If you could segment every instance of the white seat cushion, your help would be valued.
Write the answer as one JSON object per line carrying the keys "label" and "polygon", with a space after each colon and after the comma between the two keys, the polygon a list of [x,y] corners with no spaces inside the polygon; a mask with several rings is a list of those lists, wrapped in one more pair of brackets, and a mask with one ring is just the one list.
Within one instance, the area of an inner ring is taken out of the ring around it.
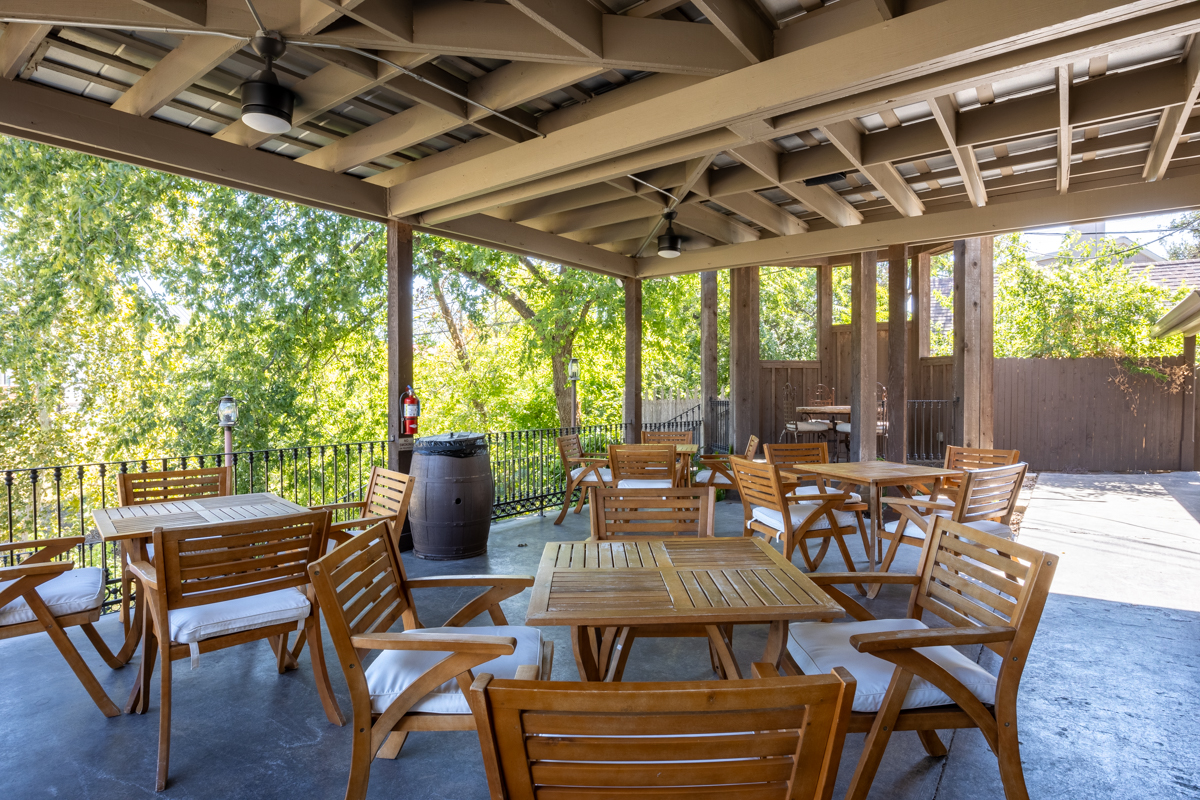
{"label": "white seat cushion", "polygon": [[[373,712],[381,713],[409,686],[433,666],[447,656],[447,652],[431,651],[383,650],[365,671]],[[473,668],[474,675],[489,673],[499,679],[514,679],[519,665],[540,665],[542,641],[541,631],[537,628],[522,626],[473,626],[429,628],[414,630],[409,633],[496,636],[513,637],[518,642],[513,654],[499,657]],[[413,706],[413,711],[440,714],[470,714],[471,710],[456,681],[451,679],[433,690]]]}
{"label": "white seat cushion", "polygon": [[835,426],[836,431],[840,433],[847,433],[847,434],[851,432],[851,424],[843,422],[838,422]]}
{"label": "white seat cushion", "polygon": [[713,478],[714,470],[706,469],[698,472],[693,482],[693,485],[708,485],[710,477],[712,477],[712,485],[716,486],[725,485],[734,485],[723,475],[717,472]]}
{"label": "white seat cushion", "polygon": [[[99,607],[103,600],[105,590],[103,571],[99,566],[71,569],[36,587],[37,592],[52,614],[57,617],[91,610]],[[23,597],[18,597],[0,609],[0,626],[34,621],[36,616]],[[13,582],[0,582],[0,592],[10,586]]]}
{"label": "white seat cushion", "polygon": [[828,424],[824,422],[814,421],[798,421],[788,423],[788,429],[798,432],[823,432],[828,430]]}
{"label": "white seat cushion", "polygon": [[[602,479],[606,484],[612,480],[611,469],[603,467],[598,470],[590,473],[586,479],[588,481],[595,481],[597,471]],[[586,468],[582,467],[578,467],[570,471],[570,478],[574,481]]]}
{"label": "white seat cushion", "polygon": [[[754,507],[752,515],[754,519],[779,531],[783,530],[783,517],[778,511],[762,507]],[[793,529],[799,527],[818,509],[818,505],[807,503],[789,504],[789,510],[792,522]],[[856,517],[852,512],[834,511],[833,515],[839,527],[847,528],[854,528],[857,524]],[[825,530],[829,528],[827,515],[823,514],[812,526],[810,530]]]}
{"label": "white seat cushion", "polygon": [[617,488],[670,488],[674,486],[673,481],[666,479],[623,479],[618,483]]}
{"label": "white seat cushion", "polygon": [[285,623],[296,623],[309,617],[311,605],[306,595],[298,588],[291,588],[198,606],[171,610],[169,614],[169,628],[172,642],[192,643],[222,635]]}
{"label": "white seat cushion", "polygon": [[[878,712],[896,666],[870,654],[857,652],[849,642],[851,636],[857,634],[904,630],[924,630],[929,628],[922,622],[910,619],[886,619],[843,623],[800,622],[789,625],[788,649],[805,675],[826,674],[835,667],[845,667],[858,681],[852,708],[856,712]],[[983,704],[992,705],[995,700],[996,678],[950,645],[915,649],[958,679]],[[904,710],[949,704],[953,702],[945,693],[919,676],[915,676],[903,705]]]}
{"label": "white seat cushion", "polygon": [[[966,526],[975,530],[1010,540],[1015,540],[1015,536],[1010,526],[1004,524],[998,521],[983,520],[965,524]],[[903,535],[918,538],[925,538],[925,532],[910,520],[904,530]],[[899,520],[884,524],[884,530],[894,534],[901,520]],[[948,518],[951,516],[951,512],[939,510],[936,515]]]}
{"label": "white seat cushion", "polygon": [[[791,492],[788,496],[797,497],[811,495],[817,495],[821,493],[817,486],[800,486]],[[854,492],[849,492],[849,499],[845,502],[854,503],[861,503],[861,496]],[[829,487],[826,487],[825,493],[831,493],[839,491]]]}

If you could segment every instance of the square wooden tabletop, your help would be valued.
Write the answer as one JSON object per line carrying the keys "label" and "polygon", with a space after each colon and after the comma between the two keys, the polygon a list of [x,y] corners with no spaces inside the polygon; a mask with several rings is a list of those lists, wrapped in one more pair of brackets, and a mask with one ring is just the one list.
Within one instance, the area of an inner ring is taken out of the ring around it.
{"label": "square wooden tabletop", "polygon": [[155,527],[176,528],[257,518],[289,515],[309,511],[306,507],[285,500],[271,493],[249,494],[211,497],[93,510],[93,517],[102,538],[107,541],[148,538]]}
{"label": "square wooden tabletop", "polygon": [[611,541],[551,542],[546,545],[533,590],[525,624],[602,627],[693,624],[757,623],[781,620],[831,620],[844,616],[842,608],[766,542],[753,538],[729,537],[699,539],[682,538],[629,542]]}
{"label": "square wooden tabletop", "polygon": [[[824,464],[806,464],[804,468],[805,474],[815,474],[862,486],[873,484],[877,486],[899,485],[962,474],[959,470],[883,461],[866,461],[864,462],[844,462]],[[794,473],[784,472],[783,477],[794,477]]]}

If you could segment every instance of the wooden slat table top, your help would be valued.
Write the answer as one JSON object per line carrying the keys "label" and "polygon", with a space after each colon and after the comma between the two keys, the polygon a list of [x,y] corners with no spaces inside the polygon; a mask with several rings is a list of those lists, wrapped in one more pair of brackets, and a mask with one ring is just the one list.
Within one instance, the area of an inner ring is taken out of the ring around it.
{"label": "wooden slat table top", "polygon": [[306,507],[285,500],[271,493],[250,494],[213,497],[94,510],[93,517],[103,539],[107,541],[148,538],[155,527],[176,528],[257,518],[282,516],[309,511]]}
{"label": "wooden slat table top", "polygon": [[844,416],[848,416],[852,413],[849,405],[839,406],[798,406],[795,412],[803,414],[824,414]]}
{"label": "wooden slat table top", "polygon": [[[805,474],[815,474],[857,485],[893,486],[929,480],[961,474],[961,470],[879,461],[849,462],[805,465]],[[782,472],[784,479],[792,479],[796,477],[796,473]]]}
{"label": "wooden slat table top", "polygon": [[702,539],[680,537],[666,540],[557,542],[547,543],[536,578],[526,620],[526,624],[605,627],[687,624],[763,623],[776,620],[831,620],[845,615],[840,606],[762,539],[725,537]]}

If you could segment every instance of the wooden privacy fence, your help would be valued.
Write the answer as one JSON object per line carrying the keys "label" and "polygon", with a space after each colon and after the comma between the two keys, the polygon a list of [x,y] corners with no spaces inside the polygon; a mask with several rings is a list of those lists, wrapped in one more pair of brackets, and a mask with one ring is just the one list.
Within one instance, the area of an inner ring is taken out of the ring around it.
{"label": "wooden privacy fence", "polygon": [[[1114,472],[1180,469],[1185,425],[1185,412],[1194,414],[1194,396],[1190,390],[1171,394],[1162,381],[1146,375],[1129,373],[1111,359],[996,359],[994,377],[995,397],[994,446],[1020,449],[1022,460],[1028,462],[1033,470]],[[1154,360],[1160,367],[1174,367],[1187,363],[1183,357]]]}

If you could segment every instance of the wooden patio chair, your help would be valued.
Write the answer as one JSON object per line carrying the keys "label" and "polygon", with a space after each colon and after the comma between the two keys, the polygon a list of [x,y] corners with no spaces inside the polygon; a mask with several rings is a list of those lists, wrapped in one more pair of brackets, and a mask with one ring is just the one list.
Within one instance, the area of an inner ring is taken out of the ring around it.
{"label": "wooden patio chair", "polygon": [[[697,485],[734,488],[735,482],[731,471],[729,455],[699,455],[698,459],[702,468],[697,474],[693,481]],[[747,446],[742,456],[747,459],[753,460],[757,452],[760,441],[759,437],[751,435],[748,440]]]}
{"label": "wooden patio chair", "polygon": [[[122,473],[118,475],[118,502],[121,507],[231,495],[234,489],[234,474],[232,465],[211,468],[145,473]],[[123,541],[121,545],[122,577],[119,617],[127,633],[132,621],[128,613],[133,582],[127,566],[137,558],[131,544]],[[149,560],[153,563],[153,549],[148,547]]]}
{"label": "wooden patio chair", "polygon": [[[351,765],[346,794],[347,800],[360,800],[366,796],[371,762],[377,757],[396,759],[410,731],[475,730],[475,721],[465,695],[474,678],[472,670],[480,666],[497,675],[549,679],[554,647],[535,627],[509,626],[499,602],[534,584],[531,576],[471,575],[407,579],[396,544],[411,495],[407,491],[399,521],[378,523],[310,565],[309,572],[350,691],[353,714]],[[422,628],[412,596],[413,588],[486,588],[440,627]],[[493,626],[462,627],[483,612],[489,613]],[[400,619],[404,632],[388,631]],[[364,667],[369,653],[379,654]]]}
{"label": "wooden patio chair", "polygon": [[771,664],[754,663],[752,680],[608,684],[528,681],[523,674],[510,681],[482,673],[470,688],[471,702],[477,721],[492,800],[533,800],[537,798],[759,798],[763,800],[827,800],[832,796],[856,682],[846,670],[836,669],[829,675],[782,679]]}
{"label": "wooden patio chair", "polygon": [[684,485],[690,461],[686,458],[680,463],[674,445],[609,445],[609,463],[611,471],[611,486],[617,488],[667,488]]}
{"label": "wooden patio chair", "polygon": [[351,510],[355,512],[352,518],[340,522],[332,521],[329,527],[329,537],[332,542],[339,544],[349,540],[354,532],[361,531],[381,521],[397,519],[401,509],[401,502],[412,479],[408,475],[378,466],[373,466],[364,501],[327,504],[311,507],[315,511],[329,511],[332,517],[335,512]]}
{"label": "wooden patio chair", "polygon": [[[849,493],[833,492],[795,496],[791,494],[800,484],[782,481],[779,466],[733,457],[731,461],[745,516],[743,536],[759,533],[769,540],[777,539],[781,542],[784,557],[790,560],[798,545],[808,571],[816,570],[828,549],[830,538],[836,542],[848,571],[856,570],[843,536],[854,533],[856,517],[866,506],[861,504],[846,505],[850,498]],[[816,555],[810,555],[804,542],[810,539],[821,539],[821,544]]]}
{"label": "wooden patio chair", "polygon": [[829,423],[825,421],[800,419],[797,410],[799,402],[799,391],[797,387],[793,387],[790,382],[785,384],[783,388],[784,416],[785,424],[778,438],[778,442],[790,441],[796,443],[801,442],[801,437],[805,437],[814,441],[818,438],[824,437],[830,429]]}
{"label": "wooden patio chair", "polygon": [[[1019,462],[1020,450],[969,448],[950,445],[946,447],[943,468],[962,470],[966,472],[1000,466],[1009,466]],[[952,500],[956,499],[958,488],[962,481],[962,476],[944,478],[939,496]],[[931,499],[932,483],[914,487],[914,499]]]}
{"label": "wooden patio chair", "polygon": [[574,513],[579,514],[587,499],[589,487],[602,487],[611,481],[611,472],[608,467],[608,457],[603,454],[592,454],[583,452],[580,436],[575,434],[555,438],[562,468],[567,483],[562,510],[553,525],[559,525],[563,522],[571,503],[575,490],[581,493]]}
{"label": "wooden patio chair", "polygon": [[[84,536],[0,543],[0,555],[15,562],[19,551],[32,550],[18,565],[0,568],[0,640],[46,632],[92,699],[106,717],[119,717],[120,711],[107,695],[65,632],[65,628],[79,626],[105,662],[115,670],[122,666],[93,626],[99,619],[105,594],[104,570],[99,567],[74,568],[74,562],[53,560],[84,544]],[[46,680],[54,680],[53,675],[47,675]]]}
{"label": "wooden patio chair", "polygon": [[602,488],[595,490],[596,497],[592,517],[592,540],[619,540],[660,539],[678,535],[709,537],[714,536],[714,511],[715,489],[710,486],[654,489],[632,489]]}
{"label": "wooden patio chair", "polygon": [[900,513],[901,519],[885,524],[880,532],[880,538],[890,542],[881,564],[881,572],[890,569],[900,545],[924,546],[929,527],[935,517],[945,517],[995,536],[1011,539],[1015,538],[1009,523],[1014,510],[1028,465],[1023,462],[1013,465],[976,470],[966,473],[959,487],[956,501],[921,498],[883,498],[883,502]]}
{"label": "wooden patio chair", "polygon": [[656,444],[689,445],[694,444],[694,431],[658,431],[642,430],[640,437],[641,444]]}
{"label": "wooden patio chair", "polygon": [[[917,731],[928,755],[943,756],[948,752],[935,731],[978,727],[996,758],[1007,799],[1028,800],[1020,759],[1017,709],[1020,681],[1056,569],[1057,557],[940,517],[926,542],[917,576],[885,573],[816,574],[809,577],[844,607],[854,623],[792,623],[783,670],[819,674],[834,664],[847,668],[859,682],[848,729],[868,733],[846,800],[865,799],[893,731]],[[836,586],[856,581],[912,585],[907,618],[878,620]],[[954,646],[982,644],[1000,656],[999,675],[994,676]],[[952,626],[929,629],[921,618],[927,611]]]}
{"label": "wooden patio chair", "polygon": [[[823,443],[769,444],[764,446],[766,462],[780,467],[782,471],[805,473],[807,465],[828,463],[828,445]],[[864,517],[864,512],[867,508],[859,494],[841,486],[830,489],[826,485],[825,479],[814,473],[808,473],[794,481],[798,485],[789,493],[789,497],[804,497],[824,494],[830,491],[837,492],[845,492],[848,496],[847,503],[840,510],[852,512],[863,543],[865,553],[869,546]],[[821,558],[825,551],[821,550]]]}
{"label": "wooden patio chair", "polygon": [[325,668],[317,605],[308,577],[307,565],[319,556],[327,540],[329,512],[311,511],[290,515],[166,530],[154,528],[155,564],[138,561],[129,567],[147,592],[147,619],[143,643],[143,657],[138,680],[142,702],[134,710],[145,711],[156,657],[160,662],[160,724],[156,788],[160,791],[166,787],[170,747],[172,702],[172,661],[189,658],[196,669],[202,654],[265,639],[272,645],[279,673],[298,667],[286,641],[292,631],[306,631],[316,687],[328,719],[335,725],[345,724]]}

